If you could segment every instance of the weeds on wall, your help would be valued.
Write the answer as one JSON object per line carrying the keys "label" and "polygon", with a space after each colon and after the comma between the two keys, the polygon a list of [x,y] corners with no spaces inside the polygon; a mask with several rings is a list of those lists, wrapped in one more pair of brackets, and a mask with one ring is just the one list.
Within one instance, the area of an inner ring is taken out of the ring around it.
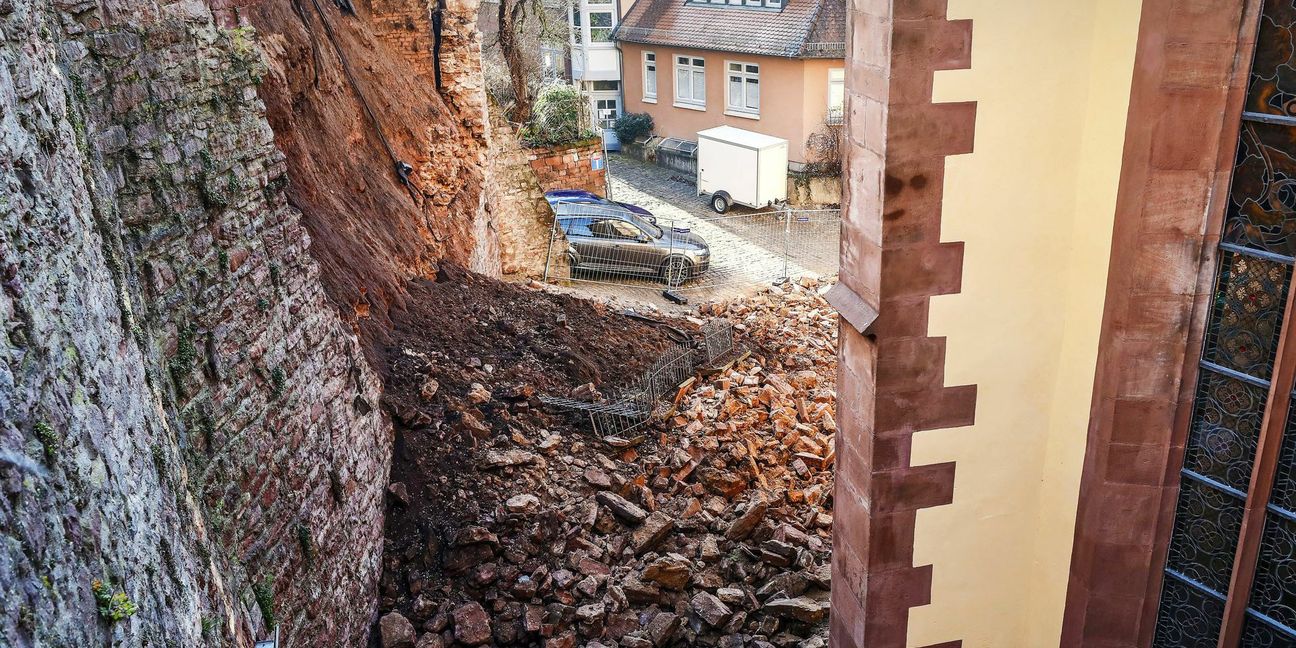
{"label": "weeds on wall", "polygon": [[38,421],[33,427],[35,435],[42,445],[45,455],[47,459],[53,459],[61,445],[61,438],[51,425],[47,422],[43,421]]}
{"label": "weeds on wall", "polygon": [[826,119],[824,124],[807,138],[806,143],[808,161],[805,170],[813,174],[832,175],[839,175],[842,171],[842,149],[843,125],[832,120]]}
{"label": "weeds on wall", "polygon": [[124,592],[114,592],[113,586],[97,579],[92,582],[92,592],[95,599],[99,615],[111,623],[116,623],[134,615],[138,611],[138,607],[127,596]]}
{"label": "weeds on wall", "polygon": [[273,577],[267,576],[262,580],[252,585],[252,588],[254,600],[263,618],[266,628],[272,628],[276,625],[275,621],[274,606],[274,594]]}
{"label": "weeds on wall", "polygon": [[596,138],[598,134],[593,129],[588,99],[577,87],[569,85],[554,85],[543,89],[536,103],[531,121],[519,132],[522,141],[532,147],[547,147],[564,146]]}

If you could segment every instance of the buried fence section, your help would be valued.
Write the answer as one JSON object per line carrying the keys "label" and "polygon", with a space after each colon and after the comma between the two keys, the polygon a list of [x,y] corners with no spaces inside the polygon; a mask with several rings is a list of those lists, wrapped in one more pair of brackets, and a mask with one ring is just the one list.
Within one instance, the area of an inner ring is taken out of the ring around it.
{"label": "buried fence section", "polygon": [[726,287],[740,287],[804,277],[828,277],[836,274],[840,231],[840,210],[772,209],[750,213],[707,217],[667,219],[636,212],[633,208],[617,209],[591,204],[561,204],[552,226],[544,279],[551,282],[596,283],[659,291],[667,288],[681,292],[710,290]]}
{"label": "buried fence section", "polygon": [[709,365],[733,350],[733,327],[728,321],[716,320],[703,326],[700,349],[688,344],[678,344],[668,347],[649,368],[631,382],[595,402],[563,397],[541,396],[540,400],[548,406],[585,413],[597,434],[614,443],[619,439],[629,443],[629,436],[650,421],[659,403],[674,397],[681,384],[694,376],[700,366]]}

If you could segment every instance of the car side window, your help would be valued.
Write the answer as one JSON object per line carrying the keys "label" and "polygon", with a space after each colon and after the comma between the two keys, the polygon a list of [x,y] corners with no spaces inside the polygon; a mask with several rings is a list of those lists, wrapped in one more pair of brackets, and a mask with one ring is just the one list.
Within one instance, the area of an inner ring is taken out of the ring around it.
{"label": "car side window", "polygon": [[639,238],[643,233],[634,225],[623,221],[611,221],[616,234],[619,238],[635,240]]}
{"label": "car side window", "polygon": [[591,219],[585,218],[569,218],[560,221],[562,227],[565,234],[569,236],[593,236],[590,225]]}
{"label": "car side window", "polygon": [[600,238],[615,238],[616,236],[612,226],[613,221],[607,220],[599,220],[593,222],[590,227],[592,234]]}

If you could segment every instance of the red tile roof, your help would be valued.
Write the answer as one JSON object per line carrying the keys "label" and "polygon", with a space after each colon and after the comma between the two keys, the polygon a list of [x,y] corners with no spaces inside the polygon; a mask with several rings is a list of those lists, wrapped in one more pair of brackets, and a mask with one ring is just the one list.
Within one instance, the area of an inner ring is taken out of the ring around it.
{"label": "red tile roof", "polygon": [[787,0],[782,11],[676,0],[637,0],[615,31],[614,39],[624,42],[713,50],[791,58],[844,58],[846,21],[845,0]]}

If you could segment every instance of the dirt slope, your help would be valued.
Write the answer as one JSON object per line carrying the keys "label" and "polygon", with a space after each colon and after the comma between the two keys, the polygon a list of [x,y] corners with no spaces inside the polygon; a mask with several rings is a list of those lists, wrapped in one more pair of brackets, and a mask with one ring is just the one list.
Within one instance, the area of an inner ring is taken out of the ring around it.
{"label": "dirt slope", "polygon": [[[401,309],[406,299],[406,279],[435,275],[438,260],[467,263],[474,243],[471,228],[480,197],[479,145],[454,109],[437,94],[433,80],[412,67],[407,56],[381,37],[380,30],[390,28],[368,0],[355,1],[356,16],[344,14],[333,0],[262,1],[243,9],[242,16],[256,28],[259,42],[269,60],[270,71],[259,88],[279,148],[284,152],[291,181],[287,191],[291,203],[302,211],[327,291],[346,317],[358,319],[371,351],[373,334],[387,326],[392,308]],[[401,183],[391,157],[410,163],[416,192]]]}

